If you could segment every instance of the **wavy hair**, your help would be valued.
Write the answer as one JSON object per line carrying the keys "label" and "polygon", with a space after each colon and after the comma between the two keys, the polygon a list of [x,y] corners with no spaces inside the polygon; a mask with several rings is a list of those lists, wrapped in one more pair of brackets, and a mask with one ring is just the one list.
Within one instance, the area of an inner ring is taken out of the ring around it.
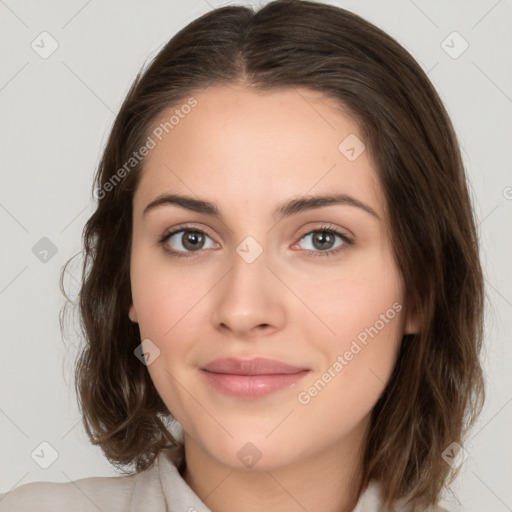
{"label": "wavy hair", "polygon": [[256,10],[239,5],[213,9],[181,29],[137,75],[117,115],[92,184],[98,205],[83,229],[83,262],[78,304],[84,342],[76,363],[75,386],[87,436],[117,468],[134,465],[136,473],[150,467],[162,448],[174,449],[176,464],[184,457],[181,443],[171,434],[161,416],[173,418],[154,387],[146,367],[133,354],[141,341],[138,326],[127,317],[131,296],[129,272],[132,230],[132,202],[144,165],[143,158],[127,170],[126,164],[147,139],[160,112],[185,102],[191,95],[210,86],[235,83],[263,91],[281,88],[305,87],[331,98],[358,123],[385,197],[389,213],[393,253],[405,284],[405,302],[419,318],[419,334],[404,336],[392,376],[372,412],[363,461],[363,476],[360,492],[372,478],[381,482],[386,505],[405,497],[414,508],[435,504],[445,483],[456,476],[441,455],[452,442],[462,444],[484,402],[484,380],[479,358],[482,343],[484,290],[474,215],[457,138],[441,99],[421,67],[399,43],[377,27],[349,11],[327,4],[296,0],[276,0]]}

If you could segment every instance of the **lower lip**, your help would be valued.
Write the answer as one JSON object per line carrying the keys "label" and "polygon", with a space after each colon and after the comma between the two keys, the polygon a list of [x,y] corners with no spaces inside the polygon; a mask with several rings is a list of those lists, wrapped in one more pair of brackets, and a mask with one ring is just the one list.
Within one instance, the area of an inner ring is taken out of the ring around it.
{"label": "lower lip", "polygon": [[218,391],[226,395],[239,397],[246,399],[257,398],[265,396],[286,388],[302,379],[310,370],[306,370],[298,373],[290,374],[256,375],[243,375],[225,374],[209,372],[205,370],[201,370],[202,373],[213,388]]}

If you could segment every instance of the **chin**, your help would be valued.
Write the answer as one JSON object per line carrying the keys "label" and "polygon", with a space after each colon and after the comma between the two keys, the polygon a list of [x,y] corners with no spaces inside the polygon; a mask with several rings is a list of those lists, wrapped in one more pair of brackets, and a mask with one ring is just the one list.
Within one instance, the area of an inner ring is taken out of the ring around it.
{"label": "chin", "polygon": [[294,446],[287,446],[279,439],[265,439],[265,435],[259,438],[248,432],[246,436],[238,436],[233,438],[229,438],[226,442],[221,444],[216,440],[212,440],[212,444],[206,447],[211,457],[221,464],[235,471],[268,471],[275,470],[293,463],[301,456]]}

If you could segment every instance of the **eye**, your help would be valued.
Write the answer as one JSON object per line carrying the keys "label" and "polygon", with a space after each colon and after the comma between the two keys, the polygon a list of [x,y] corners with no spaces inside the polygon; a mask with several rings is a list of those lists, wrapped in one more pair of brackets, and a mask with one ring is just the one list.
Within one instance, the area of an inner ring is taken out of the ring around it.
{"label": "eye", "polygon": [[302,236],[301,240],[310,239],[305,245],[304,249],[308,252],[307,256],[327,256],[336,254],[347,249],[347,247],[354,242],[348,237],[334,228],[327,226],[311,231]]}
{"label": "eye", "polygon": [[[204,231],[194,227],[182,227],[171,232],[166,232],[159,241],[166,251],[177,256],[187,256],[187,253],[197,252],[203,249],[213,248],[217,245]],[[209,239],[210,244],[207,243]]]}
{"label": "eye", "polygon": [[[165,250],[173,256],[185,257],[202,250],[218,247],[218,245],[202,230],[193,226],[183,226],[178,229],[165,233],[158,242]],[[327,226],[322,226],[321,228],[310,231],[301,237],[301,241],[309,239],[309,240],[302,249],[306,251],[306,256],[328,256],[340,253],[342,251],[347,249],[353,242],[350,238],[333,227]],[[294,246],[298,246],[300,242]]]}

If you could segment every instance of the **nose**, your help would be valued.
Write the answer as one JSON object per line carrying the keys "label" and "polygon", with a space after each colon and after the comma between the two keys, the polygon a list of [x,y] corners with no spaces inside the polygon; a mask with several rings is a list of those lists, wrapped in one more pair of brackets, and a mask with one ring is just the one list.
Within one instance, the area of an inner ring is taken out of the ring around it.
{"label": "nose", "polygon": [[249,263],[236,253],[233,256],[231,269],[214,289],[214,299],[212,317],[212,321],[215,328],[238,339],[247,338],[269,334],[283,328],[285,321],[285,307],[283,299],[285,295],[282,284],[267,266],[267,261],[265,251],[254,261]]}

